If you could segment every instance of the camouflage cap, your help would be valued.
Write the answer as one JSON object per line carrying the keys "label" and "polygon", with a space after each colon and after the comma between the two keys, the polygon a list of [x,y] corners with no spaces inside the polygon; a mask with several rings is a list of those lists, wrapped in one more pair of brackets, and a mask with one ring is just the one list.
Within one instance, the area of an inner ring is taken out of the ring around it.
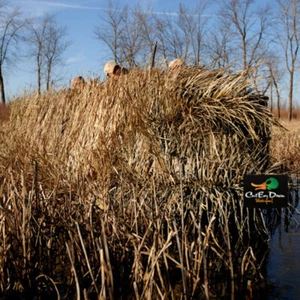
{"label": "camouflage cap", "polygon": [[109,61],[111,62],[107,62],[104,67],[104,72],[107,77],[109,74],[113,74],[115,67],[119,65],[114,61]]}
{"label": "camouflage cap", "polygon": [[179,58],[178,58],[174,60],[169,63],[169,68],[172,68],[183,65],[183,61]]}

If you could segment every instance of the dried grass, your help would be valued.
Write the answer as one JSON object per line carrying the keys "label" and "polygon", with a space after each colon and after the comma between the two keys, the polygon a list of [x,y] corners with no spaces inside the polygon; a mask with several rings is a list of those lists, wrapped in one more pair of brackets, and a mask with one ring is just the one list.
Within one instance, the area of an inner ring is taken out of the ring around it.
{"label": "dried grass", "polygon": [[5,293],[26,291],[39,296],[46,293],[56,296],[60,290],[60,297],[67,296],[88,298],[97,295],[101,300],[128,297],[139,299],[176,299],[180,294],[183,299],[222,298],[245,288],[248,279],[259,282],[261,260],[253,236],[266,240],[267,234],[262,215],[258,213],[253,214],[243,207],[241,181],[244,174],[264,172],[269,165],[269,142],[271,126],[279,126],[264,104],[264,98],[251,92],[249,83],[243,73],[230,73],[226,70],[202,70],[196,69],[183,69],[178,73],[164,74],[157,71],[133,71],[119,80],[92,87],[87,85],[82,91],[66,90],[57,93],[51,92],[40,96],[30,95],[12,103],[10,121],[2,129],[4,134],[0,137],[0,196],[1,202],[0,225],[1,229],[0,288]]}
{"label": "dried grass", "polygon": [[273,131],[271,143],[270,145],[272,161],[278,165],[281,165],[281,172],[292,175],[298,182],[300,179],[300,161],[299,157],[300,149],[300,130],[299,121],[295,120],[291,121],[292,122],[282,120],[281,122],[285,129],[274,128]]}

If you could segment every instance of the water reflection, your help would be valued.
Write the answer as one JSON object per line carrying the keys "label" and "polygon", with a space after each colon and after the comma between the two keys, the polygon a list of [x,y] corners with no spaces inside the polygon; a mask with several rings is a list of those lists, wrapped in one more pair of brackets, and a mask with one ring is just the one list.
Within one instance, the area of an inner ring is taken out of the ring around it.
{"label": "water reflection", "polygon": [[300,248],[300,206],[299,204],[300,188],[291,188],[290,193],[290,203],[288,207],[280,210],[275,209],[265,213],[267,227],[269,231],[270,238],[269,245],[269,253],[266,278],[268,283],[268,300],[283,299],[293,300],[300,299],[300,278],[299,274],[300,270],[300,262],[299,258]]}

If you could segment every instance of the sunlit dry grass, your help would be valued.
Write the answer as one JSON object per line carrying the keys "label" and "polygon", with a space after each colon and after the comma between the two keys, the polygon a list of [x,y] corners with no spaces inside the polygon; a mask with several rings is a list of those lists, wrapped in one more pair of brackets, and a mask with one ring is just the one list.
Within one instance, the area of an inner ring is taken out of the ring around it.
{"label": "sunlit dry grass", "polygon": [[281,124],[285,127],[285,130],[281,130],[277,127],[278,128],[273,128],[272,134],[271,147],[271,153],[272,159],[274,163],[282,164],[283,166],[282,172],[289,174],[293,174],[299,178],[300,176],[300,155],[299,157],[300,149],[300,120],[294,120],[290,121],[286,119],[280,120]]}
{"label": "sunlit dry grass", "polygon": [[258,287],[261,279],[262,247],[257,245],[267,239],[267,231],[260,211],[253,214],[243,207],[241,182],[245,173],[261,173],[269,169],[280,170],[278,166],[270,166],[269,153],[270,128],[280,125],[263,104],[263,97],[251,93],[243,73],[230,73],[225,70],[210,70],[184,69],[180,73],[162,74],[156,70],[149,72],[135,71],[118,81],[91,88],[87,86],[80,92],[68,90],[38,96],[33,94],[11,103],[11,118],[1,128],[3,133],[0,138],[0,178],[1,220],[0,283],[3,294],[27,292],[41,297],[45,294],[55,297],[97,297],[101,299],[209,299],[220,299],[246,291],[247,281]]}

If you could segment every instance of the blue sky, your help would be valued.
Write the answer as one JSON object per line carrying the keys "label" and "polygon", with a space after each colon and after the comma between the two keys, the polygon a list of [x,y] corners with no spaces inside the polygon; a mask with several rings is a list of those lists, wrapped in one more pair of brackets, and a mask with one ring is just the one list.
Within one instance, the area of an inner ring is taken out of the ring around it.
{"label": "blue sky", "polygon": [[[68,27],[68,34],[67,39],[71,41],[72,43],[65,53],[65,60],[67,65],[58,72],[66,79],[62,83],[67,85],[74,76],[81,75],[85,77],[90,76],[100,76],[104,77],[103,71],[103,67],[105,63],[113,58],[107,50],[95,36],[93,32],[95,28],[100,21],[99,14],[107,9],[107,0],[51,0],[47,1],[41,0],[10,0],[11,4],[20,8],[26,16],[37,17],[41,16],[47,12],[51,13],[55,13],[58,23]],[[35,90],[36,86],[36,75],[34,72],[34,67],[33,62],[23,60],[18,62],[15,67],[5,71],[6,94],[10,98],[22,94],[24,90],[29,91]],[[194,6],[198,0],[151,0],[152,5],[154,12],[174,12],[178,11],[179,3],[183,3],[189,6]],[[119,3],[123,5],[134,5],[136,0],[120,0]],[[139,5],[146,7],[149,1],[147,0],[138,0]]]}

